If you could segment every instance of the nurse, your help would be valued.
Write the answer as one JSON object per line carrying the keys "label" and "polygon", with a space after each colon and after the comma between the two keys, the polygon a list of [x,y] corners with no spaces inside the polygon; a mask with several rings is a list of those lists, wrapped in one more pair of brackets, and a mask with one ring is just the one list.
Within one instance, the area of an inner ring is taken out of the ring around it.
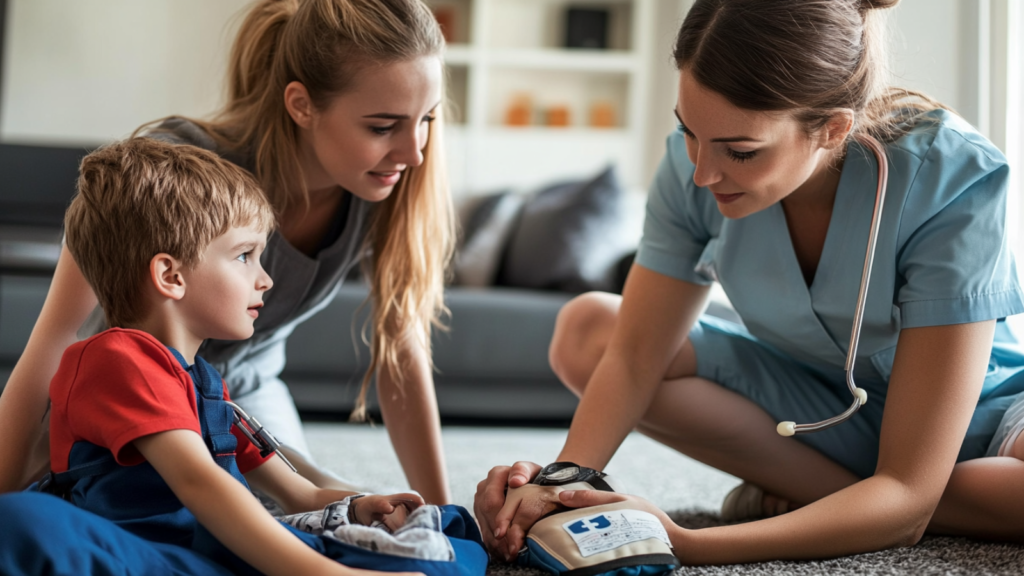
{"label": "nurse", "polygon": [[[1019,435],[1024,415],[1024,357],[1001,319],[1024,310],[1004,225],[1008,170],[1004,156],[965,121],[924,95],[885,86],[878,17],[898,0],[696,0],[682,27],[673,53],[679,72],[678,125],[650,190],[644,236],[622,297],[592,292],[574,299],[560,313],[550,355],[554,371],[581,400],[559,460],[601,470],[632,429],[744,480],[723,505],[723,517],[750,523],[698,530],[681,529],[651,504],[632,496],[537,487],[505,498],[502,491],[526,484],[540,469],[534,462],[495,468],[478,487],[475,509],[493,552],[511,558],[535,520],[559,504],[576,507],[630,499],[660,516],[683,563],[710,564],[838,556],[914,544],[927,532],[1024,541],[1024,436]],[[874,203],[878,165],[871,151],[855,139],[866,134],[882,142],[890,164],[888,187],[856,365],[857,384],[868,391],[868,402],[848,423],[817,433],[784,438],[774,432],[778,421],[816,422],[842,412],[851,402],[843,371]],[[743,320],[743,326],[701,315],[712,283],[719,282]]]}

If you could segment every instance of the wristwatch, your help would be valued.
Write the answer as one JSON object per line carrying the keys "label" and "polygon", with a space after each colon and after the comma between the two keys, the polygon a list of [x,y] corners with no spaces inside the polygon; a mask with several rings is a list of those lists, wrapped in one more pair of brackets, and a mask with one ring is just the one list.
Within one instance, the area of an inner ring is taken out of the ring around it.
{"label": "wristwatch", "polygon": [[555,462],[544,467],[532,481],[532,484],[543,486],[563,486],[575,483],[586,483],[596,490],[613,492],[617,491],[607,482],[607,474],[594,469],[578,465],[572,462]]}

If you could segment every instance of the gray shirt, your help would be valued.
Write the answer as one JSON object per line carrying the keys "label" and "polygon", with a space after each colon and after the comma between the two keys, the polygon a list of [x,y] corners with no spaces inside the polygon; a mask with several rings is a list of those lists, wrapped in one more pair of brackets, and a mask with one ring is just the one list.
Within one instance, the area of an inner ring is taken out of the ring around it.
{"label": "gray shirt", "polygon": [[[254,324],[254,336],[242,341],[206,340],[197,353],[212,364],[224,377],[233,399],[255,392],[268,379],[277,380],[285,364],[285,341],[297,325],[328,305],[341,282],[364,255],[364,240],[371,219],[373,204],[352,195],[347,211],[339,215],[345,219],[340,236],[313,256],[308,256],[294,247],[276,231],[269,236],[267,246],[261,257],[261,263],[274,282],[273,287],[264,294],[264,305]],[[252,161],[248,156],[219,150],[214,140],[198,126],[184,119],[170,119],[148,136],[176,144],[190,144],[216,152],[226,159],[252,172]],[[81,330],[87,336],[106,329],[102,311],[97,308]]]}

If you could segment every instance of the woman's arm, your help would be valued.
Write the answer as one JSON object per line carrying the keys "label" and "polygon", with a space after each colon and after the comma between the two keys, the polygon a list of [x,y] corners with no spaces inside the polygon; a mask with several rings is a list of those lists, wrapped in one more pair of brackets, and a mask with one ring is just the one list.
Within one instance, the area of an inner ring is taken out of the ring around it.
{"label": "woman's arm", "polygon": [[245,487],[215,463],[200,436],[191,430],[173,430],[138,438],[133,444],[156,470],[179,499],[214,536],[229,549],[261,572],[272,575],[289,576],[296,574],[334,574],[351,576],[358,572],[371,572],[351,569],[321,555],[293,535],[269,514]]}
{"label": "woman's arm", "polygon": [[945,488],[978,399],[993,341],[994,321],[980,323],[905,329],[900,335],[882,423],[879,461],[875,475],[807,506],[781,516],[740,525],[689,531],[676,527],[672,537],[678,557],[686,564],[738,563],[776,559],[803,559],[832,557],[915,544],[923,534]]}
{"label": "woman's arm", "polygon": [[65,349],[77,340],[77,331],[97,304],[97,299],[73,259],[67,247],[63,245],[45,302],[26,346],[10,377],[0,398],[0,471],[0,493],[19,490],[49,469],[48,421],[47,417],[49,385]]}
{"label": "woman's arm", "polygon": [[624,290],[619,316],[606,350],[589,381],[574,416],[566,442],[557,461],[569,461],[599,470],[604,468],[624,439],[637,425],[648,408],[658,387],[664,379],[670,364],[682,348],[689,333],[704,309],[709,287],[671,278],[635,264],[629,274]]}
{"label": "woman's arm", "polygon": [[399,385],[383,366],[378,372],[377,379],[378,398],[384,422],[397,455],[411,487],[422,495],[427,503],[440,505],[450,503],[451,499],[441,437],[440,420],[428,353],[416,339],[409,338],[404,350],[400,351],[400,361],[406,371],[403,383]]}
{"label": "woman's arm", "polygon": [[[566,443],[557,461],[569,461],[596,469],[603,469],[629,432],[638,424],[674,359],[683,347],[689,332],[704,309],[709,287],[675,279],[634,264],[627,279],[617,321],[607,348],[590,379],[573,419]],[[504,498],[506,486],[516,487],[524,483],[524,475],[529,465],[517,465],[509,472],[497,471],[478,487],[475,506],[488,548],[512,558],[518,552],[530,527],[542,516],[556,507],[559,497],[553,492],[518,501]],[[500,510],[494,510],[494,504],[504,502]]]}

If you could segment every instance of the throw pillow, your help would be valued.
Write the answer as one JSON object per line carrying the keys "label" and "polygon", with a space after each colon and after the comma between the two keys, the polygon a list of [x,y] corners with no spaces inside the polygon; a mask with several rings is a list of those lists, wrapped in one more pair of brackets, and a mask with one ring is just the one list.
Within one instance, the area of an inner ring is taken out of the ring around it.
{"label": "throw pillow", "polygon": [[510,192],[503,192],[483,198],[475,204],[465,221],[462,244],[457,253],[454,266],[455,280],[458,285],[473,287],[484,287],[493,285],[497,276],[501,258],[517,217],[524,203],[524,196]]}
{"label": "throw pillow", "polygon": [[573,292],[593,290],[613,290],[615,286],[614,264],[627,252],[636,247],[630,237],[626,213],[626,193],[618,181],[615,168],[611,165],[589,181],[562,183],[542,190],[529,199],[523,209],[504,256],[498,278],[499,285]]}

